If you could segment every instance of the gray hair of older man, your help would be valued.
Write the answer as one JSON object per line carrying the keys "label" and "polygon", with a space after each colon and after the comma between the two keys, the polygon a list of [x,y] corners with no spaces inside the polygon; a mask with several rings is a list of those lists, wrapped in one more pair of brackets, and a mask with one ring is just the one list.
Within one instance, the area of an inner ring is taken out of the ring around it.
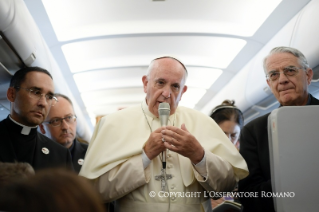
{"label": "gray hair of older man", "polygon": [[268,55],[264,58],[263,62],[263,66],[265,74],[267,74],[266,62],[269,57],[270,56],[277,53],[289,53],[293,55],[299,59],[299,63],[302,67],[302,68],[306,70],[308,67],[309,69],[309,65],[306,58],[305,57],[303,53],[296,49],[291,47],[279,46],[281,47],[276,47],[272,49]]}
{"label": "gray hair of older man", "polygon": [[152,66],[153,62],[159,59],[168,58],[175,60],[181,64],[185,71],[184,78],[184,82],[186,82],[188,76],[188,72],[185,65],[179,60],[173,57],[169,56],[161,56],[163,57],[159,57],[152,60],[147,70],[146,77],[147,75],[147,79],[149,79],[151,71],[152,71]]}

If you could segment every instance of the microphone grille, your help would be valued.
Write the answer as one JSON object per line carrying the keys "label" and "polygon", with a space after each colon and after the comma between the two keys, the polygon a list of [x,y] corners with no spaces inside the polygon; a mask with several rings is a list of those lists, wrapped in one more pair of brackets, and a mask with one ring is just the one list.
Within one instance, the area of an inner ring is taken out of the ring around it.
{"label": "microphone grille", "polygon": [[163,102],[159,104],[158,112],[160,116],[163,115],[169,115],[170,113],[170,105],[168,103],[164,102]]}

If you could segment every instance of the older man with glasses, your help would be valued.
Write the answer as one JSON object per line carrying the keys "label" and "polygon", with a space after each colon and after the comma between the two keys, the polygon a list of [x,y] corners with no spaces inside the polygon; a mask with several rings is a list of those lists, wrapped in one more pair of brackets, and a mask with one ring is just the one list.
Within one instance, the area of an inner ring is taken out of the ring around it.
{"label": "older man with glasses", "polygon": [[12,78],[7,93],[7,99],[11,102],[10,115],[5,119],[0,122],[0,162],[25,162],[31,164],[36,171],[40,169],[52,167],[63,167],[73,169],[70,153],[67,148],[63,147],[40,133],[37,132],[38,125],[42,123],[46,118],[50,109],[57,103],[57,99],[54,95],[54,86],[52,76],[47,70],[37,67],[26,67],[17,71]]}
{"label": "older man with glasses", "polygon": [[46,121],[41,124],[40,127],[41,132],[46,135],[54,141],[69,149],[72,157],[73,167],[78,174],[80,170],[84,161],[84,157],[86,153],[88,146],[87,144],[81,143],[76,139],[76,128],[77,124],[76,119],[77,118],[74,111],[72,101],[67,96],[60,94],[55,94],[58,100],[57,104],[53,107],[51,109],[46,119]]}
{"label": "older man with glasses", "polygon": [[[267,121],[269,113],[248,123],[243,129],[240,137],[241,145],[240,152],[246,161],[250,172],[249,176],[239,182],[239,192],[257,192],[259,196],[250,198],[244,197],[240,198],[244,212],[251,211],[270,212],[275,211],[272,197],[262,197],[261,192],[272,192],[270,170]],[[299,50],[289,47],[275,47],[264,60],[264,69],[269,87],[281,106],[296,106],[319,105],[319,100],[308,93],[308,86],[310,85],[313,75],[313,71],[309,66],[305,57]]]}

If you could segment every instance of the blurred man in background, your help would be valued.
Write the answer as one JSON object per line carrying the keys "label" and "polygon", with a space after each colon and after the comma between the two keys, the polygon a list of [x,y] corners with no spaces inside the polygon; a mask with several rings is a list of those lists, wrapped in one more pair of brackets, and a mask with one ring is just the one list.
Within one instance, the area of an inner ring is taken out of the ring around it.
{"label": "blurred man in background", "polygon": [[58,100],[58,101],[54,107],[52,107],[46,119],[46,121],[41,124],[40,127],[41,132],[50,138],[54,141],[69,149],[71,154],[73,166],[76,172],[79,173],[80,169],[81,169],[88,146],[87,144],[81,143],[76,139],[76,128],[77,124],[76,119],[77,118],[75,114],[72,102],[67,96],[60,94],[55,94]]}
{"label": "blurred man in background", "polygon": [[72,168],[71,157],[68,149],[57,144],[50,139],[37,132],[38,125],[42,123],[46,118],[50,109],[57,103],[57,99],[54,95],[54,86],[52,76],[47,70],[37,67],[24,67],[16,72],[12,78],[7,93],[7,98],[11,104],[10,114],[7,118],[0,122],[0,161],[5,162],[25,162],[30,164],[35,170],[52,167],[57,167]]}

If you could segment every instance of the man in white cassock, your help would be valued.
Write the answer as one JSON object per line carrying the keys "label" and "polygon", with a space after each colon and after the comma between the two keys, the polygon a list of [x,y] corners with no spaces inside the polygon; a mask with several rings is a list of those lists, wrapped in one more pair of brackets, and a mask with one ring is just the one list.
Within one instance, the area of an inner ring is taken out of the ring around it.
{"label": "man in white cassock", "polygon": [[[85,161],[79,174],[91,180],[102,195],[105,202],[115,201],[115,211],[141,212],[170,211],[211,211],[210,198],[216,196],[219,191],[232,191],[237,181],[248,176],[247,164],[219,127],[211,118],[197,111],[185,107],[177,106],[182,96],[187,90],[186,82],[187,74],[186,67],[177,59],[170,57],[160,57],[151,62],[146,75],[142,77],[146,98],[141,104],[114,113],[102,118],[97,125],[89,146]],[[162,127],[159,119],[158,108],[163,101],[170,105],[170,114],[167,126]],[[166,151],[166,175],[162,171],[162,151]]]}

